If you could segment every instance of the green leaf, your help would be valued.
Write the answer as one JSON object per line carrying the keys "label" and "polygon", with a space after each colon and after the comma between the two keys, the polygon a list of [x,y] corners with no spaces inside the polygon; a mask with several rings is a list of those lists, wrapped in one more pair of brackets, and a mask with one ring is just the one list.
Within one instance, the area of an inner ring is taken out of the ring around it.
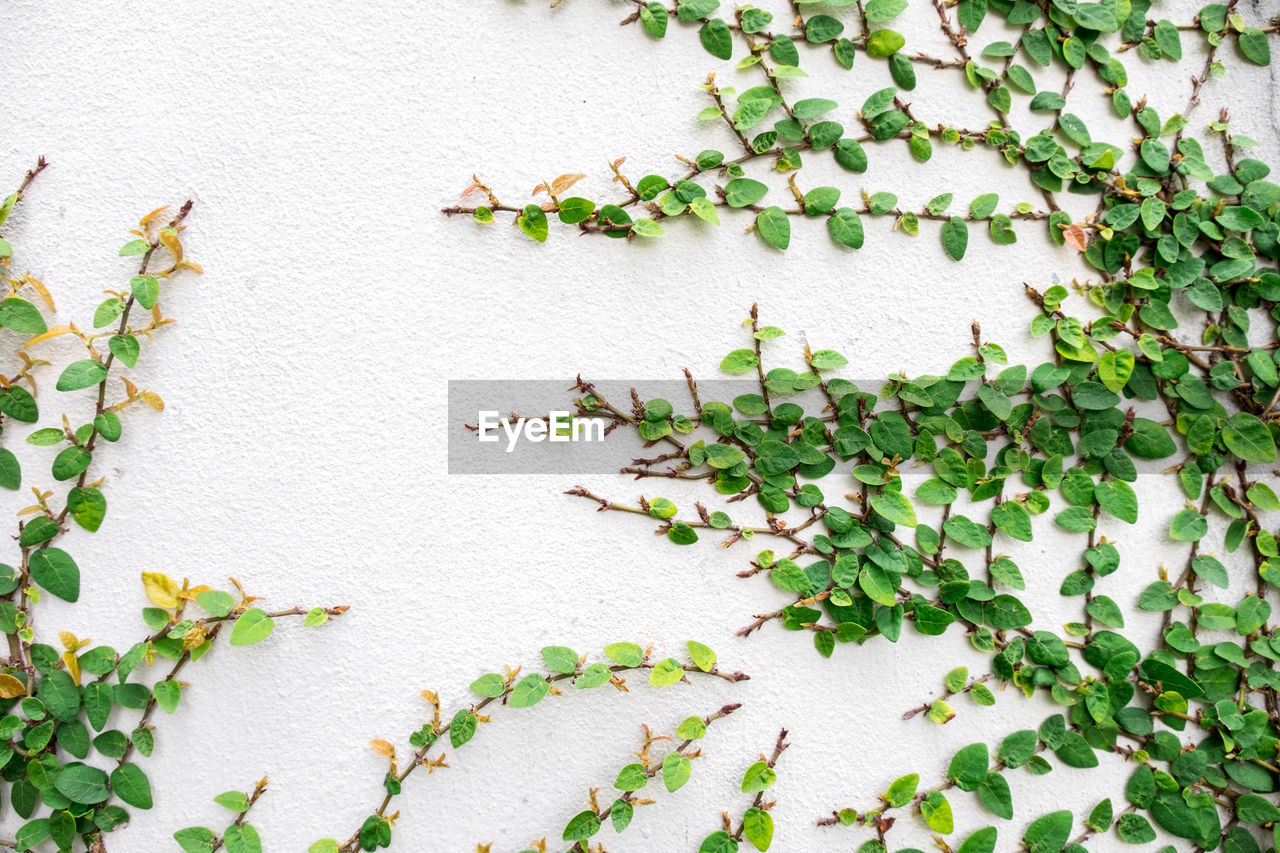
{"label": "green leaf", "polygon": [[1138,516],[1138,504],[1137,497],[1130,485],[1122,480],[1107,480],[1098,483],[1095,487],[1095,498],[1102,509],[1117,518],[1132,524],[1136,523]]}
{"label": "green leaf", "polygon": [[1099,761],[1095,752],[1078,732],[1068,731],[1064,736],[1061,744],[1055,751],[1055,755],[1066,765],[1079,768],[1090,768],[1098,766]]}
{"label": "green leaf", "polygon": [[136,337],[131,334],[124,335],[113,335],[108,342],[109,351],[128,368],[132,368],[136,365],[140,352],[140,346]]}
{"label": "green leaf", "polygon": [[820,98],[808,98],[797,101],[793,106],[793,114],[796,119],[806,120],[820,116],[838,107],[837,103],[828,99]]}
{"label": "green leaf", "polygon": [[532,239],[538,242],[545,242],[548,236],[548,220],[545,212],[537,205],[532,203],[527,205],[517,217],[517,224],[520,230]]}
{"label": "green leaf", "polygon": [[725,830],[717,830],[703,840],[698,849],[698,853],[737,853],[739,842]]}
{"label": "green leaf", "polygon": [[[248,824],[241,824],[228,827],[223,838],[225,850],[229,853],[262,853],[262,846],[259,834],[253,826]],[[150,797],[148,788],[148,803]],[[149,808],[149,804],[143,808]]]}
{"label": "green leaf", "polygon": [[896,17],[908,8],[907,0],[869,0],[865,8],[868,21],[875,23],[884,23]]}
{"label": "green leaf", "polygon": [[774,832],[774,822],[769,812],[753,806],[746,811],[743,816],[743,828],[745,838],[759,851],[767,851],[771,845]]}
{"label": "green leaf", "polygon": [[906,805],[915,795],[919,781],[919,775],[913,773],[899,778],[890,785],[884,799],[890,807],[897,808]]}
{"label": "green leaf", "polygon": [[661,773],[664,785],[669,792],[674,792],[683,786],[689,779],[691,775],[691,763],[689,759],[678,753],[672,752],[664,756],[661,767]]}
{"label": "green leaf", "polygon": [[85,447],[73,445],[64,449],[56,456],[52,466],[52,473],[54,478],[59,481],[63,481],[74,478],[86,470],[92,462],[92,453]]}
{"label": "green leaf", "polygon": [[716,667],[717,660],[716,653],[709,647],[701,643],[694,641],[687,641],[686,646],[694,663],[703,672],[709,672]]}
{"label": "green leaf", "polygon": [[176,713],[181,697],[181,686],[176,680],[166,679],[155,684],[152,691],[158,705],[169,714]]}
{"label": "green leaf", "polygon": [[524,708],[534,706],[549,694],[550,684],[542,675],[534,673],[524,676],[512,689],[508,698],[508,706],[512,708]]}
{"label": "green leaf", "polygon": [[781,207],[771,206],[759,212],[756,219],[756,229],[765,242],[777,249],[786,250],[789,244],[791,233],[789,217]]}
{"label": "green leaf", "polygon": [[25,423],[34,423],[38,418],[38,409],[35,401],[30,392],[16,384],[4,389],[0,389],[0,412],[18,421]]}
{"label": "green leaf", "polygon": [[105,801],[109,795],[107,774],[97,768],[80,764],[72,764],[61,769],[54,776],[54,786],[58,792],[73,802],[88,805],[93,805]]}
{"label": "green leaf", "polygon": [[262,641],[271,635],[275,626],[274,620],[269,617],[266,612],[256,608],[251,608],[240,615],[233,626],[229,642],[234,646],[243,646],[252,645]]}
{"label": "green leaf", "polygon": [[213,799],[215,803],[237,814],[242,814],[248,811],[250,807],[249,797],[244,792],[232,790],[217,794]]}
{"label": "green leaf", "polygon": [[[209,829],[202,827],[190,827],[175,832],[173,836],[175,840],[185,853],[213,853],[218,836]],[[310,853],[330,853],[337,850],[336,841],[331,852],[329,848],[317,846],[322,842],[318,842],[309,849]]]}
{"label": "green leaf", "polygon": [[866,42],[866,51],[869,56],[880,58],[886,58],[901,49],[905,44],[905,39],[903,35],[893,30],[882,29],[871,33]]}
{"label": "green leaf", "polygon": [[1145,844],[1155,840],[1158,836],[1146,817],[1135,813],[1126,813],[1121,815],[1116,823],[1117,833],[1122,841],[1131,844]]}
{"label": "green leaf", "polygon": [[998,772],[988,773],[978,789],[979,799],[989,811],[999,817],[1006,819],[1013,819],[1013,806],[1011,792],[1007,780]]}
{"label": "green leaf", "polygon": [[965,791],[974,791],[986,778],[989,760],[987,744],[979,742],[964,747],[953,756],[946,774],[948,778],[956,782],[957,787]]}
{"label": "green leaf", "polygon": [[654,665],[650,673],[649,682],[652,686],[662,687],[674,684],[683,679],[685,675],[684,667],[674,658],[666,658]]}
{"label": "green leaf", "polygon": [[1176,514],[1170,523],[1170,537],[1176,541],[1185,542],[1196,542],[1205,536],[1208,530],[1206,518],[1193,509],[1187,508]]}
{"label": "green leaf", "polygon": [[935,790],[929,792],[921,802],[920,807],[921,814],[930,828],[936,832],[946,835],[954,830],[953,812],[949,803],[941,792]]}
{"label": "green leaf", "polygon": [[1243,794],[1235,800],[1235,807],[1236,815],[1241,822],[1255,824],[1270,823],[1280,820],[1280,808],[1264,798],[1255,794]]}
{"label": "green leaf", "polygon": [[956,853],[994,853],[997,836],[997,829],[991,825],[980,829],[970,834],[957,849]]}
{"label": "green leaf", "polygon": [[37,308],[27,300],[16,297],[9,297],[0,302],[0,326],[11,329],[21,334],[36,335],[44,333],[47,329],[45,321]]}
{"label": "green leaf", "polygon": [[79,390],[97,385],[107,378],[108,372],[105,366],[93,359],[85,359],[73,362],[65,368],[56,383],[56,389],[63,392]]}
{"label": "green leaf", "polygon": [[848,364],[848,359],[834,350],[826,349],[815,351],[811,356],[810,361],[811,367],[815,370],[819,371],[835,369],[844,366]]}
{"label": "green leaf", "polygon": [[557,673],[566,674],[572,674],[578,669],[579,655],[570,648],[562,646],[548,646],[541,649],[541,655],[548,668]]}
{"label": "green leaf", "polygon": [[967,248],[968,238],[968,229],[965,220],[960,217],[953,216],[941,227],[941,237],[943,246],[948,255],[954,260],[959,261],[964,257]]}
{"label": "green leaf", "polygon": [[1270,62],[1270,48],[1267,36],[1263,31],[1255,27],[1245,27],[1238,37],[1238,46],[1241,53],[1248,61],[1260,66],[1267,66]]}
{"label": "green leaf", "polygon": [[562,834],[562,840],[570,842],[579,842],[588,840],[596,834],[601,829],[601,822],[596,812],[592,810],[586,810],[579,813],[570,819]]}
{"label": "green leaf", "polygon": [[884,518],[894,523],[909,527],[915,527],[918,523],[914,509],[909,499],[900,492],[887,490],[872,498],[872,508]]}
{"label": "green leaf", "polygon": [[630,824],[634,815],[634,807],[632,803],[619,798],[614,801],[610,808],[610,820],[615,832],[620,833],[624,831]]}
{"label": "green leaf", "polygon": [[988,193],[979,196],[972,201],[970,205],[970,213],[976,219],[985,219],[991,215],[997,206],[999,197],[996,193]]}
{"label": "green leaf", "polygon": [[676,729],[675,733],[677,738],[683,740],[697,740],[705,736],[707,729],[706,725],[702,718],[691,716],[682,721]]}
{"label": "green leaf", "polygon": [[617,664],[627,667],[639,667],[643,660],[643,650],[638,644],[626,642],[609,644],[604,647],[604,653]]}
{"label": "green leaf", "polygon": [[1246,412],[1238,412],[1230,417],[1222,433],[1222,439],[1230,451],[1244,461],[1267,464],[1277,461],[1276,445],[1271,433],[1258,417]]}
{"label": "green leaf", "polygon": [[1174,60],[1181,60],[1183,51],[1179,31],[1175,25],[1168,20],[1160,20],[1153,29],[1154,39],[1166,56]]}
{"label": "green leaf", "polygon": [[149,275],[134,276],[131,280],[131,290],[134,297],[140,306],[149,311],[153,308],[158,300],[159,292],[159,282],[157,276]]}
{"label": "green leaf", "polygon": [[0,448],[0,487],[11,490],[17,490],[21,484],[21,468],[17,457],[7,448]]}
{"label": "green leaf", "polygon": [[827,223],[830,236],[838,243],[849,248],[858,249],[864,245],[864,231],[860,216],[851,208],[845,207],[835,210],[828,218]]}
{"label": "green leaf", "polygon": [[690,209],[700,219],[713,225],[720,225],[720,219],[715,207],[714,203],[705,197],[696,197],[690,203]]}
{"label": "green leaf", "polygon": [[651,219],[647,218],[641,218],[635,220],[632,225],[632,231],[640,236],[647,237],[657,237],[665,235],[665,230],[658,223]]}
{"label": "green leaf", "polygon": [[[31,553],[28,564],[32,580],[43,589],[62,600],[75,603],[78,599],[80,584],[80,572],[75,562],[66,552],[56,548],[42,548]],[[29,530],[35,520],[22,531]]]}
{"label": "green leaf", "polygon": [[1058,853],[1066,844],[1069,838],[1073,820],[1071,811],[1062,810],[1045,815],[1032,822],[1027,828],[1024,838],[1029,853]]}
{"label": "green leaf", "polygon": [[732,55],[732,34],[727,23],[723,19],[715,18],[705,23],[699,30],[699,38],[706,51],[721,60],[729,60]]}
{"label": "green leaf", "polygon": [[67,503],[68,512],[76,523],[89,532],[96,532],[100,527],[105,517],[107,506],[105,497],[100,490],[94,487],[74,487],[68,492]]}
{"label": "green leaf", "polygon": [[235,599],[227,593],[219,590],[208,590],[198,594],[196,598],[198,605],[213,616],[222,617],[226,616],[232,612],[236,605]]}
{"label": "green leaf", "polygon": [[755,204],[765,196],[768,190],[767,185],[748,178],[738,178],[729,182],[725,187],[725,200],[730,207],[739,208]]}
{"label": "green leaf", "polygon": [[776,771],[764,761],[760,760],[752,764],[744,774],[741,784],[742,793],[758,793],[769,789],[775,784],[777,776]]}
{"label": "green leaf", "polygon": [[112,296],[102,302],[95,311],[93,319],[94,328],[101,328],[110,324],[123,313],[125,306],[124,302],[118,297]]}

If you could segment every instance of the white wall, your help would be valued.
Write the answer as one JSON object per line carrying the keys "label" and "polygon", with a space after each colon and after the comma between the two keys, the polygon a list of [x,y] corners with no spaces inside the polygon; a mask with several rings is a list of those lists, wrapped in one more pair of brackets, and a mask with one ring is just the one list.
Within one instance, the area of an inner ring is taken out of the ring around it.
{"label": "white wall", "polygon": [[[785,257],[740,232],[747,220],[729,215],[720,231],[679,222],[656,244],[577,238],[566,228],[538,247],[504,224],[485,228],[440,216],[476,171],[513,202],[559,172],[585,171],[584,195],[608,191],[606,159],[626,155],[631,176],[671,169],[674,155],[731,143],[722,129],[694,122],[707,70],[745,86],[759,81],[700,51],[693,31],[674,26],[662,45],[617,24],[630,3],[403,3],[149,4],[115,0],[63,9],[18,2],[5,15],[7,81],[0,176],[9,183],[40,153],[52,161],[8,230],[18,258],[56,292],[62,320],[87,321],[103,289],[125,287],[130,264],[113,256],[128,227],[153,206],[195,198],[188,250],[209,272],[170,291],[166,307],[181,321],[145,350],[138,374],[170,404],[164,416],[130,416],[124,441],[100,454],[111,512],[98,535],[73,531],[65,541],[85,572],[81,604],[44,606],[39,622],[124,648],[142,635],[140,569],[215,583],[232,574],[273,605],[350,603],[350,613],[321,631],[284,630],[254,649],[221,649],[183,674],[193,683],[177,716],[161,718],[151,773],[157,806],[109,844],[113,851],[171,850],[173,830],[226,817],[209,797],[270,773],[273,787],[252,816],[272,850],[299,850],[322,835],[346,836],[379,800],[383,760],[365,745],[374,736],[403,740],[422,720],[421,688],[434,687],[455,708],[475,676],[505,663],[535,665],[545,643],[589,650],[625,638],[675,653],[693,636],[754,677],[747,684],[565,697],[523,713],[500,708],[476,742],[450,758],[453,769],[407,783],[395,850],[462,851],[481,841],[507,851],[560,830],[593,785],[607,787],[637,744],[642,721],[661,728],[735,700],[745,708],[712,731],[689,788],[644,811],[611,851],[690,850],[746,797],[734,792],[742,770],[787,725],[795,744],[780,766],[777,851],[854,850],[865,834],[812,826],[834,806],[867,807],[894,777],[912,771],[936,780],[957,747],[1038,723],[1048,707],[1004,692],[993,710],[958,701],[961,715],[944,729],[898,715],[938,691],[944,673],[960,663],[987,670],[958,634],[842,649],[825,662],[804,638],[771,626],[745,642],[732,635],[752,614],[784,599],[765,578],[735,579],[749,551],[668,547],[639,519],[598,515],[560,491],[576,482],[561,476],[447,477],[445,441],[461,425],[444,410],[446,379],[674,378],[685,365],[705,376],[743,339],[737,323],[758,299],[766,321],[794,333],[773,347],[781,363],[799,364],[800,334],[855,358],[859,378],[942,369],[965,352],[972,317],[1016,357],[1042,359],[1046,350],[1024,333],[1032,311],[1020,286],[1088,276],[1069,250],[1051,248],[1038,226],[1020,226],[1016,247],[992,247],[976,229],[964,263],[945,260],[930,222],[914,241],[876,220],[858,254],[832,247],[820,222],[799,222]],[[897,192],[912,206],[951,190],[959,207],[982,190],[1039,204],[1023,173],[982,152],[943,150],[921,167],[899,145],[871,147],[872,171],[857,177],[813,161],[806,181]],[[1276,163],[1274,78],[1233,58],[1229,77],[1206,85],[1197,127],[1224,105]],[[1129,603],[1168,553],[1164,518],[1181,503],[1166,484],[1153,483],[1140,529],[1104,525],[1125,551],[1123,570],[1102,585]],[[1039,779],[1015,773],[1015,825],[1064,804],[1081,816],[1106,792],[1118,798],[1126,775],[1061,769]],[[1056,536],[1044,518],[1020,556],[1039,626],[1056,627],[1076,613],[1056,592],[1078,546]],[[837,97],[846,126],[866,95],[888,84],[884,67],[861,56],[853,74],[806,53],[813,78],[792,90]],[[1149,94],[1164,118],[1185,105],[1187,76],[1204,61],[1192,41],[1179,68],[1126,55],[1134,97]],[[913,104],[918,116],[958,123],[989,115],[956,74],[922,70]],[[1130,137],[1083,73],[1069,106],[1112,142]],[[932,8],[918,0],[904,18],[910,47],[947,53]],[[600,474],[585,485],[620,498],[635,498],[636,483]],[[48,487],[47,453],[28,452],[27,482]],[[990,821],[957,795],[959,834]],[[66,407],[47,372],[41,402],[48,419]],[[923,848],[931,843],[915,818],[893,833]],[[1178,3],[1161,14],[1188,21],[1198,4]],[[1015,124],[1038,129],[1043,119],[1018,110]],[[1012,849],[1015,827],[1002,828],[1001,849]],[[60,364],[72,351],[51,343]]]}

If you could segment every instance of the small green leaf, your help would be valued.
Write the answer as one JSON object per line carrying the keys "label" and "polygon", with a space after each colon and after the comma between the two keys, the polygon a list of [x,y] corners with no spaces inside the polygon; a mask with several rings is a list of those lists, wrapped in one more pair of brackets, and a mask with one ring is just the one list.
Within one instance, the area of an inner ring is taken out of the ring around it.
{"label": "small green leaf", "polygon": [[262,641],[271,635],[275,626],[274,620],[269,617],[267,613],[257,608],[251,608],[240,615],[233,626],[229,642],[234,646],[243,646],[252,645]]}

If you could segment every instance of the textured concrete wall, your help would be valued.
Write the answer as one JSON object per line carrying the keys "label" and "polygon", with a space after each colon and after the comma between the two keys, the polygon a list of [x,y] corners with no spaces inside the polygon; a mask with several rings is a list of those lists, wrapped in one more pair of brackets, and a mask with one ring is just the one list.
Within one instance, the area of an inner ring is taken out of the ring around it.
{"label": "textured concrete wall", "polygon": [[[600,515],[561,492],[579,476],[447,476],[445,441],[460,425],[445,409],[447,379],[673,378],[686,365],[705,376],[743,339],[738,324],[752,302],[792,335],[771,346],[781,364],[799,365],[802,337],[852,357],[858,378],[942,370],[965,351],[973,317],[1016,358],[1043,360],[1020,282],[1065,282],[1088,271],[1034,227],[1020,225],[1018,245],[1000,249],[975,230],[965,262],[946,261],[931,222],[915,240],[869,220],[866,249],[852,254],[832,246],[820,222],[798,222],[786,256],[741,233],[748,220],[727,214],[720,230],[681,222],[660,242],[628,245],[557,230],[539,247],[505,224],[485,228],[439,215],[477,171],[512,202],[561,172],[586,171],[583,195],[608,191],[607,158],[626,156],[629,175],[672,169],[672,156],[733,143],[724,130],[692,119],[704,101],[696,86],[714,68],[723,85],[759,82],[700,51],[694,32],[673,26],[664,44],[617,25],[630,3],[572,0],[555,9],[533,2],[176,4],[112,1],[61,8],[19,2],[8,6],[3,168],[9,182],[39,153],[53,161],[9,229],[19,259],[56,292],[61,318],[86,324],[102,289],[124,287],[130,265],[114,256],[127,228],[150,207],[195,198],[188,248],[209,274],[176,285],[165,305],[180,322],[147,346],[138,373],[169,402],[164,416],[131,415],[124,440],[100,455],[111,510],[101,533],[66,536],[85,574],[81,604],[47,603],[39,622],[124,648],[142,635],[140,569],[215,583],[232,574],[273,605],[348,603],[351,613],[319,632],[291,626],[253,649],[221,649],[184,673],[192,684],[176,717],[161,716],[151,772],[157,804],[112,843],[111,850],[169,850],[174,829],[226,818],[209,797],[270,773],[273,788],[253,815],[271,850],[299,850],[318,837],[348,833],[379,799],[382,760],[365,745],[373,737],[402,739],[424,719],[419,690],[431,686],[454,708],[475,676],[505,663],[532,666],[545,643],[591,650],[623,638],[675,653],[693,636],[754,677],[748,684],[567,696],[526,712],[503,709],[447,771],[407,783],[396,849],[444,853],[492,840],[503,851],[560,831],[592,785],[607,787],[637,744],[642,721],[661,728],[736,700],[744,710],[713,729],[687,789],[642,812],[613,851],[690,850],[746,799],[735,791],[742,769],[787,725],[796,744],[780,766],[777,851],[854,850],[864,835],[812,825],[835,805],[867,806],[900,773],[937,779],[955,748],[1039,722],[1048,705],[1002,692],[995,710],[958,702],[963,714],[944,729],[898,716],[932,694],[953,665],[987,666],[958,634],[842,649],[824,662],[805,639],[772,626],[746,641],[732,636],[752,615],[785,600],[764,578],[736,579],[748,551],[670,547],[635,518]],[[872,170],[854,177],[813,156],[805,183],[895,191],[912,207],[949,190],[962,206],[982,190],[1041,204],[1021,172],[987,153],[944,150],[920,167],[897,145],[871,148]],[[1123,570],[1104,582],[1113,598],[1130,603],[1171,549],[1163,521],[1181,500],[1167,483],[1146,487],[1141,527],[1103,524],[1127,555]],[[1230,76],[1207,84],[1196,127],[1224,106],[1276,162],[1274,79],[1233,60]],[[1016,818],[1000,848],[1033,816],[1066,805],[1082,816],[1103,794],[1120,795],[1123,776],[1059,768],[1046,778],[1014,773]],[[1077,550],[1041,520],[1035,544],[1013,548],[1031,585],[1026,597],[1044,627],[1075,618],[1076,606],[1056,594]],[[787,84],[794,93],[835,96],[846,126],[867,94],[890,83],[884,66],[861,57],[852,74],[805,54],[813,78]],[[1204,55],[1189,46],[1181,66],[1126,55],[1133,95],[1149,94],[1164,118],[1181,108]],[[929,120],[979,125],[988,114],[955,73],[921,71],[913,108]],[[1069,107],[1111,142],[1132,137],[1083,73]],[[933,10],[918,0],[900,23],[912,48],[947,54]],[[630,499],[638,486],[616,475],[593,474],[585,486]],[[987,822],[971,795],[955,797],[960,833]],[[30,483],[47,487],[48,453],[23,452]],[[70,407],[44,375],[46,418]],[[1189,21],[1197,4],[1178,3],[1160,14]],[[932,843],[913,818],[907,835],[921,848]],[[1020,97],[1016,125],[1040,128]],[[61,341],[46,347],[59,363],[73,351]],[[1011,38],[992,23],[977,41]],[[1044,71],[1043,88],[1060,88],[1060,74]]]}

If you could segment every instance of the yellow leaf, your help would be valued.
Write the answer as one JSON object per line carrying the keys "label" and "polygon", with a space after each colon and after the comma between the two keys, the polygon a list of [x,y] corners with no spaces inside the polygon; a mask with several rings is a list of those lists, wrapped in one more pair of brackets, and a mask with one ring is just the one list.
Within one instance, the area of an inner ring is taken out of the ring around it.
{"label": "yellow leaf", "polygon": [[179,605],[180,588],[174,581],[164,574],[156,572],[143,572],[141,576],[147,597],[157,606],[170,609],[175,608]]}
{"label": "yellow leaf", "polygon": [[206,641],[207,637],[205,630],[201,627],[194,628],[183,637],[183,649],[189,651],[201,645]]}
{"label": "yellow leaf", "polygon": [[153,391],[144,391],[139,396],[145,403],[158,412],[164,411],[165,405],[161,397]]}
{"label": "yellow leaf", "polygon": [[166,229],[159,232],[159,240],[172,255],[175,263],[181,263],[183,258],[183,249],[180,241],[176,233]]}
{"label": "yellow leaf", "polygon": [[68,631],[59,631],[59,637],[65,649],[70,652],[74,652],[79,646],[79,641],[75,634]]}
{"label": "yellow leaf", "polygon": [[36,290],[51,311],[56,312],[54,301],[47,287],[39,280],[27,275],[23,279]]}
{"label": "yellow leaf", "polygon": [[370,745],[374,750],[383,755],[389,757],[394,758],[395,753],[395,749],[393,745],[384,739],[375,739],[370,741]]}
{"label": "yellow leaf", "polygon": [[139,221],[139,225],[144,228],[145,228],[159,216],[170,208],[166,205],[153,210],[147,214]]}
{"label": "yellow leaf", "polygon": [[26,342],[25,347],[30,347],[40,342],[72,332],[72,327],[69,325],[60,325],[58,326],[50,327],[43,333],[33,336]]}
{"label": "yellow leaf", "polygon": [[8,674],[0,674],[0,698],[6,699],[10,699],[25,695],[26,689],[22,682],[13,676]]}
{"label": "yellow leaf", "polygon": [[77,656],[71,651],[63,652],[62,658],[69,674],[78,686],[81,682],[81,671],[78,662]]}

